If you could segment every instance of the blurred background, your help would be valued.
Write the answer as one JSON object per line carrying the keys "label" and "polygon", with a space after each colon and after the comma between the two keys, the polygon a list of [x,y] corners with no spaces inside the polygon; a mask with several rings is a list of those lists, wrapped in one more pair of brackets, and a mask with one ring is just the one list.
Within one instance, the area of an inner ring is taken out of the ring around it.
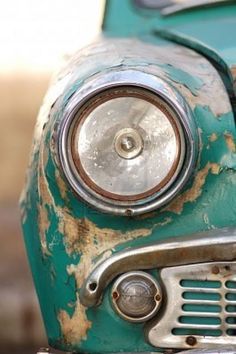
{"label": "blurred background", "polygon": [[39,347],[47,345],[33,286],[31,276],[27,262],[20,226],[18,203],[19,196],[24,184],[25,171],[27,166],[35,119],[53,71],[58,68],[63,58],[92,41],[99,34],[104,8],[104,0],[94,0],[9,0],[0,2],[1,9],[0,14],[0,169],[0,296],[0,353],[35,353]]}

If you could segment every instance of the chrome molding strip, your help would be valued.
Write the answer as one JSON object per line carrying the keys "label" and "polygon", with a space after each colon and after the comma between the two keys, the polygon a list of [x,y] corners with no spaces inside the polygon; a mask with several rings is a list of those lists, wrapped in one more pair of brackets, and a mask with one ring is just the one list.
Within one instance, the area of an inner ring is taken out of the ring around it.
{"label": "chrome molding strip", "polygon": [[214,262],[166,268],[160,271],[160,277],[165,289],[166,298],[164,311],[162,311],[162,316],[157,317],[152,321],[146,324],[145,332],[148,342],[155,347],[170,348],[221,348],[225,346],[236,345],[236,300],[236,262]]}
{"label": "chrome molding strip", "polygon": [[230,229],[225,229],[213,230],[206,232],[193,235],[189,235],[183,238],[179,238],[171,239],[146,246],[128,249],[117,253],[101,263],[96,267],[85,281],[80,292],[80,300],[83,305],[89,307],[98,305],[101,300],[103,292],[109,283],[118,275],[128,271],[141,270],[167,267],[218,261],[231,261],[236,260],[236,228]]}
{"label": "chrome molding strip", "polygon": [[195,349],[184,351],[178,352],[178,354],[236,354],[236,347],[234,346],[225,346],[221,349]]}
{"label": "chrome molding strip", "polygon": [[223,4],[231,2],[235,2],[235,0],[187,0],[189,1],[185,1],[178,3],[176,3],[167,7],[163,8],[161,11],[161,15],[164,16],[174,15],[174,14],[187,10],[191,10],[197,8],[209,6],[213,6],[219,4]]}
{"label": "chrome molding strip", "polygon": [[192,10],[192,9],[204,7],[211,6],[233,2],[235,2],[235,0],[184,0],[180,1],[174,0],[134,0],[134,4],[138,7],[145,9],[151,10],[159,10],[162,16],[166,16],[173,15],[180,12],[187,10]]}

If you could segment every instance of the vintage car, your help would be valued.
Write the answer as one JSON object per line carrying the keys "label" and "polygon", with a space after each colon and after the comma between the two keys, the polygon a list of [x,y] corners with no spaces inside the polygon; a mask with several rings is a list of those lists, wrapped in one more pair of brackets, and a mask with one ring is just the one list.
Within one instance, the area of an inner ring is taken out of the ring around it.
{"label": "vintage car", "polygon": [[107,0],[101,37],[93,44],[75,54],[54,78],[38,117],[26,185],[21,197],[22,224],[27,251],[49,343],[52,348],[79,353],[158,352],[172,353],[193,349],[198,352],[225,353],[236,351],[236,134],[235,126],[236,96],[236,1],[205,0]]}

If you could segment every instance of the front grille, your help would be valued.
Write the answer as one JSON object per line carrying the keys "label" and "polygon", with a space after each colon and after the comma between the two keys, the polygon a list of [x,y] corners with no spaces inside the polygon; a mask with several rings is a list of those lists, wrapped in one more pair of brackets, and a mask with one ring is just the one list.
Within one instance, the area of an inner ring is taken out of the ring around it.
{"label": "front grille", "polygon": [[147,332],[150,343],[156,347],[171,348],[210,348],[236,344],[236,262],[221,262],[219,263],[209,263],[167,268],[163,269],[160,274],[165,290],[166,301],[162,315],[159,319],[154,320]]}

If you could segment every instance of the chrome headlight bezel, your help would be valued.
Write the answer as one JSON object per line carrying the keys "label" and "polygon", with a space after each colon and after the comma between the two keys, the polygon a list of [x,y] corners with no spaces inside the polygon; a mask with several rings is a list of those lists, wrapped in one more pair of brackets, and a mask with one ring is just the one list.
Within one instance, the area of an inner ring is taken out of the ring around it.
{"label": "chrome headlight bezel", "polygon": [[[148,212],[158,208],[164,205],[176,196],[186,183],[194,168],[196,161],[198,149],[198,138],[197,131],[191,111],[183,98],[178,91],[165,81],[151,74],[142,72],[137,70],[126,69],[121,71],[113,70],[101,74],[95,75],[86,82],[84,82],[71,98],[66,106],[59,126],[58,137],[58,152],[60,165],[65,176],[75,193],[87,203],[91,206],[101,211],[118,215],[136,215]],[[163,187],[156,190],[153,194],[136,198],[124,198],[121,200],[108,196],[92,186],[86,179],[81,177],[75,165],[70,146],[71,136],[75,124],[78,124],[78,112],[95,99],[99,105],[99,97],[109,90],[121,90],[128,87],[134,89],[134,91],[143,90],[147,96],[156,96],[157,100],[162,101],[166,108],[174,113],[175,121],[182,147],[180,153],[178,165],[173,175],[168,182]]]}

